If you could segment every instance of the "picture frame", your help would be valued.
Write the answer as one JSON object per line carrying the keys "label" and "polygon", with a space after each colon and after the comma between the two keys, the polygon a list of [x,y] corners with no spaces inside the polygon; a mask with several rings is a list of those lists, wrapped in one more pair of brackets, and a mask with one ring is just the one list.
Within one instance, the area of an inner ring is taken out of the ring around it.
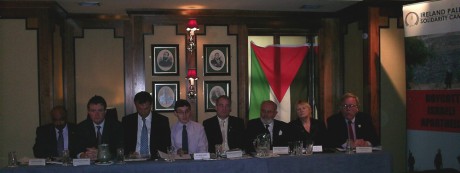
{"label": "picture frame", "polygon": [[152,76],[155,75],[161,76],[162,75],[179,75],[179,67],[178,69],[179,63],[179,45],[177,44],[152,44],[151,47],[152,59],[151,63],[152,67]]}
{"label": "picture frame", "polygon": [[204,46],[203,44],[204,64],[204,76],[211,76],[230,75],[230,68],[231,70],[230,63],[230,56],[231,58],[230,51],[230,45],[228,44],[205,44]]}
{"label": "picture frame", "polygon": [[229,81],[204,81],[204,86],[203,84],[204,90],[205,108],[205,112],[215,112],[216,103],[216,99],[220,96],[222,95],[226,95],[230,97],[231,89],[231,82]]}
{"label": "picture frame", "polygon": [[154,101],[154,110],[160,112],[170,112],[174,111],[174,109],[175,101],[179,99],[179,96],[180,86],[178,81],[163,81],[159,82],[152,82],[152,87],[153,91],[152,93]]}

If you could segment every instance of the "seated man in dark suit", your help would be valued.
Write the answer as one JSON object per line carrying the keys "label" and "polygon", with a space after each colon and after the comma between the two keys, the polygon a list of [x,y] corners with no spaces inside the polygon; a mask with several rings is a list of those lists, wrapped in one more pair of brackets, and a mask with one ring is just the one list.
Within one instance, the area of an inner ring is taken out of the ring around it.
{"label": "seated man in dark suit", "polygon": [[155,112],[152,112],[152,107],[153,101],[152,96],[147,92],[143,91],[136,94],[134,98],[134,102],[137,112],[123,117],[122,121],[124,133],[124,138],[125,146],[124,148],[125,154],[133,156],[138,156],[146,158],[150,157],[156,157],[158,150],[165,152],[167,147],[171,145],[169,122],[168,118]]}
{"label": "seated man in dark suit", "polygon": [[214,153],[216,144],[222,144],[223,150],[224,151],[231,149],[237,149],[235,148],[243,149],[244,141],[244,123],[242,119],[237,117],[231,116],[229,114],[231,111],[231,101],[229,97],[222,95],[216,99],[216,109],[217,115],[208,119],[202,122],[205,130],[208,141],[208,151]]}
{"label": "seated man in dark suit", "polygon": [[76,149],[76,134],[75,136],[76,125],[71,123],[67,123],[67,112],[63,106],[56,106],[50,112],[52,123],[38,127],[36,130],[36,136],[35,143],[33,147],[34,156],[37,158],[44,158],[57,157],[62,156],[62,151],[68,149],[71,156],[75,155]]}
{"label": "seated man in dark suit", "polygon": [[341,99],[340,112],[329,117],[327,121],[328,127],[328,147],[340,147],[345,148],[347,139],[352,139],[352,147],[361,146],[375,146],[379,145],[379,141],[377,137],[375,129],[373,125],[371,117],[369,115],[359,111],[359,101],[358,97],[351,93],[345,93]]}
{"label": "seated man in dark suit", "polygon": [[97,151],[98,145],[103,144],[108,144],[110,152],[114,155],[117,149],[123,147],[123,134],[122,127],[121,123],[113,119],[105,119],[106,110],[107,106],[106,102],[104,98],[96,95],[89,100],[87,104],[87,108],[90,119],[87,119],[81,122],[77,125],[78,147],[78,153],[77,157],[82,158],[89,158],[93,160],[97,159]]}
{"label": "seated man in dark suit", "polygon": [[271,146],[288,146],[288,142],[292,140],[290,136],[290,130],[288,124],[284,122],[274,119],[277,114],[277,105],[273,101],[267,100],[263,101],[261,105],[260,118],[255,119],[251,120],[247,123],[246,136],[247,134],[247,152],[251,152],[255,151],[254,147],[252,143],[254,139],[256,139],[258,135],[266,133],[270,133],[271,137]]}

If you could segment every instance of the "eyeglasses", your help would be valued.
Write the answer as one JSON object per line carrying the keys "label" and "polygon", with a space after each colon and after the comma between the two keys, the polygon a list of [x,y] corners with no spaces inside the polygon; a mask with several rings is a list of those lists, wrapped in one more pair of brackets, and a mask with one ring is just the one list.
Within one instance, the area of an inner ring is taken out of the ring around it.
{"label": "eyeglasses", "polygon": [[346,104],[341,106],[342,109],[346,109],[358,107],[357,105],[351,104]]}

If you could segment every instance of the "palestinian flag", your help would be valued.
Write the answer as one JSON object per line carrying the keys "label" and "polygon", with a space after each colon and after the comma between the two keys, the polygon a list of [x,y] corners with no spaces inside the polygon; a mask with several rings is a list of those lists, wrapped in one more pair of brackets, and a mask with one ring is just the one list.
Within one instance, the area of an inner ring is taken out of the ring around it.
{"label": "palestinian flag", "polygon": [[260,106],[263,100],[271,100],[278,104],[278,114],[276,119],[286,122],[290,121],[291,117],[296,117],[296,109],[295,107],[298,100],[303,99],[308,100],[308,91],[307,84],[308,80],[307,71],[308,67],[306,58],[309,48],[307,45],[291,46],[273,45],[265,47],[260,47],[251,42],[251,59],[250,90],[250,104],[249,119],[254,119],[260,117]]}

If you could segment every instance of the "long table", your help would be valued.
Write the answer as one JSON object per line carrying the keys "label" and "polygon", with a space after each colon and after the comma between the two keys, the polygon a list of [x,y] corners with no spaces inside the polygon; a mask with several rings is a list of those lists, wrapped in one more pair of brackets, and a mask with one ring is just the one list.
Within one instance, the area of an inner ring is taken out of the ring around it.
{"label": "long table", "polygon": [[115,164],[107,166],[96,165],[82,166],[64,166],[58,165],[36,166],[22,166],[14,168],[1,168],[0,172],[11,173],[69,173],[126,173],[157,172],[180,173],[188,172],[197,173],[217,172],[222,173],[257,173],[261,172],[266,173],[302,173],[306,172],[313,173],[317,172],[324,173],[344,172],[363,173],[373,172],[374,173],[388,173],[392,172],[391,158],[390,154],[384,151],[364,154],[324,153],[318,153],[308,156],[283,156],[268,158],[253,158],[229,160],[209,160],[205,161],[183,160],[177,160],[174,162],[156,161],[128,162],[125,164]]}

